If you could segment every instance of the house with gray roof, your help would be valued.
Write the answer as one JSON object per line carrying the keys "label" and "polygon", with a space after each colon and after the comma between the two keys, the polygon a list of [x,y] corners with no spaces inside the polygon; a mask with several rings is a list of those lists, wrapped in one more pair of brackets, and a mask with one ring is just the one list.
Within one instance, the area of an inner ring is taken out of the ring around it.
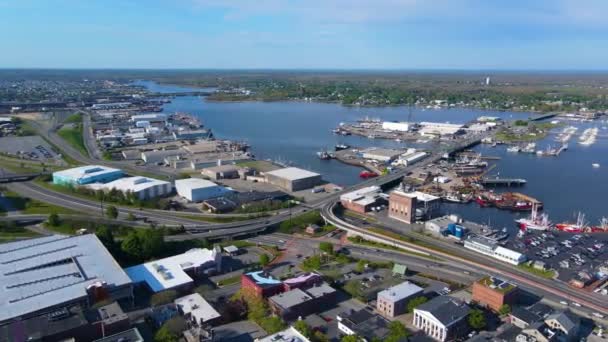
{"label": "house with gray roof", "polygon": [[413,322],[414,326],[425,332],[428,336],[438,341],[448,341],[464,335],[468,332],[468,327],[466,319],[471,309],[465,303],[458,299],[448,296],[439,296],[415,308]]}
{"label": "house with gray roof", "polygon": [[569,337],[569,339],[573,339],[577,335],[580,324],[580,318],[570,311],[565,309],[564,311],[556,312],[548,316],[545,320],[545,322],[552,330],[557,331]]}

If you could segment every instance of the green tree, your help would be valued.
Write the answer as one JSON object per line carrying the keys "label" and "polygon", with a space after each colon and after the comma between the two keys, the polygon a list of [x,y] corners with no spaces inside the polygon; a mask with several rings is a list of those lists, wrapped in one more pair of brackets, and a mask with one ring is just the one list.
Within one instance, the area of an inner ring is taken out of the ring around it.
{"label": "green tree", "polygon": [[150,304],[153,306],[157,306],[166,304],[171,303],[177,298],[177,292],[174,290],[167,290],[159,292],[151,296],[150,300]]}
{"label": "green tree", "polygon": [[107,247],[113,246],[115,242],[114,237],[112,231],[109,227],[105,226],[100,226],[96,231],[96,235],[103,244]]}
{"label": "green tree", "polygon": [[106,215],[108,218],[115,219],[118,217],[118,210],[115,206],[111,206],[111,205],[106,208]]}
{"label": "green tree", "polygon": [[469,314],[467,319],[470,326],[472,328],[476,330],[480,330],[486,327],[486,320],[483,311],[482,311],[478,309],[473,309]]}
{"label": "green tree", "polygon": [[322,242],[319,244],[319,248],[321,251],[330,255],[333,255],[334,251],[334,247],[332,243],[328,242]]}
{"label": "green tree", "polygon": [[510,305],[506,304],[503,304],[499,309],[498,311],[501,316],[507,315],[507,314],[511,313],[511,309]]}
{"label": "green tree", "polygon": [[55,213],[51,213],[48,217],[47,222],[50,226],[55,227],[59,226],[61,223],[59,216]]}
{"label": "green tree", "polygon": [[314,332],[312,339],[313,342],[329,342],[329,338],[323,333],[320,331],[318,330]]}
{"label": "green tree", "polygon": [[162,229],[153,229],[151,230],[142,230],[137,233],[140,242],[141,248],[141,256],[145,259],[149,259],[157,256],[162,253],[163,249],[165,245],[164,240],[164,235]]}
{"label": "green tree", "polygon": [[138,261],[143,259],[142,252],[142,245],[139,236],[136,231],[131,231],[124,239],[121,244],[121,248],[124,253],[131,258]]}
{"label": "green tree", "polygon": [[267,253],[263,253],[259,255],[259,262],[262,267],[266,267],[270,262],[270,258]]}
{"label": "green tree", "polygon": [[365,270],[366,262],[365,260],[359,259],[356,264],[354,269],[355,271],[360,273],[364,271]]}
{"label": "green tree", "polygon": [[384,341],[385,342],[397,342],[410,335],[409,334],[409,333],[404,325],[399,321],[392,321],[389,325],[389,334]]}
{"label": "green tree", "polygon": [[179,340],[179,336],[170,331],[167,327],[163,326],[158,330],[154,336],[154,341],[157,342],[178,342]]}
{"label": "green tree", "polygon": [[427,297],[421,296],[420,296],[409,301],[407,305],[407,312],[411,313],[412,312],[413,312],[415,308],[422,304],[427,302],[428,301]]}
{"label": "green tree", "polygon": [[310,338],[312,333],[311,329],[305,321],[301,320],[297,320],[293,325],[293,327],[297,330],[303,335],[308,338]]}
{"label": "green tree", "polygon": [[359,342],[360,340],[358,336],[356,335],[347,335],[343,337],[342,337],[340,341],[343,342]]}
{"label": "green tree", "polygon": [[321,265],[322,265],[320,256],[319,255],[315,255],[303,261],[301,265],[301,268],[306,271],[311,271],[320,269]]}

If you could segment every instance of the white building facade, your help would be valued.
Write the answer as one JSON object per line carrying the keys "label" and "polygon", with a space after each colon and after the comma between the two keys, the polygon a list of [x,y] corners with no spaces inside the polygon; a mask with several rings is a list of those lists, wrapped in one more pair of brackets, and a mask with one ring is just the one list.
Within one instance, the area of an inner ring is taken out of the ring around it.
{"label": "white building facade", "polygon": [[186,199],[191,202],[200,202],[208,199],[220,197],[230,194],[234,191],[230,189],[222,186],[210,181],[198,178],[188,178],[188,179],[175,180],[175,187],[178,195]]}

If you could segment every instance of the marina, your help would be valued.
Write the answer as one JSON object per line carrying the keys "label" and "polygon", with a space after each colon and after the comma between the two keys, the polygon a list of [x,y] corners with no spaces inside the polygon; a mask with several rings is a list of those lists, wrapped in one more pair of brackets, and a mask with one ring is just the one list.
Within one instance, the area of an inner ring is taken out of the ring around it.
{"label": "marina", "polygon": [[[166,113],[186,112],[195,114],[206,126],[213,127],[214,135],[220,138],[232,139],[249,143],[253,154],[259,159],[280,160],[282,164],[300,166],[323,174],[325,179],[339,185],[351,185],[360,181],[360,174],[363,169],[360,165],[351,166],[334,160],[320,160],[316,153],[329,147],[344,144],[363,148],[373,146],[387,148],[422,148],[429,143],[397,142],[393,139],[370,139],[360,136],[331,133],[342,122],[354,122],[367,116],[390,121],[407,121],[408,107],[402,106],[373,108],[347,107],[334,104],[293,102],[252,102],[230,103],[207,102],[197,97],[186,96],[173,99],[163,107]],[[507,153],[503,145],[482,144],[473,148],[473,152],[486,156],[493,156],[493,160],[483,159],[460,168],[461,175],[479,175],[484,169],[479,167],[480,163],[490,162],[502,178],[521,178],[527,181],[521,191],[544,202],[544,210],[556,222],[566,221],[583,208],[590,222],[597,222],[607,214],[603,199],[607,189],[601,189],[598,185],[608,184],[608,173],[602,172],[602,168],[591,165],[608,163],[608,140],[598,135],[596,142],[589,146],[571,143],[567,153],[562,153],[559,158],[540,158],[528,153]],[[446,212],[460,212],[466,219],[477,222],[487,222],[489,218],[498,227],[507,227],[513,237],[517,232],[516,219],[528,216],[529,212],[513,212],[491,207],[482,209],[474,203],[461,203],[446,201],[443,205]],[[510,120],[530,118],[530,113],[482,111],[456,108],[452,109],[423,110],[413,107],[413,119],[442,122],[470,122],[483,115],[502,117]],[[145,81],[145,85],[150,86],[155,92],[188,90],[192,88],[167,86]],[[556,133],[535,142],[538,149],[542,150],[555,141],[555,136],[565,129],[561,127],[555,129]],[[580,132],[595,126],[589,122],[571,122]],[[333,152],[339,157],[341,151]],[[272,132],[272,137],[266,132]]]}

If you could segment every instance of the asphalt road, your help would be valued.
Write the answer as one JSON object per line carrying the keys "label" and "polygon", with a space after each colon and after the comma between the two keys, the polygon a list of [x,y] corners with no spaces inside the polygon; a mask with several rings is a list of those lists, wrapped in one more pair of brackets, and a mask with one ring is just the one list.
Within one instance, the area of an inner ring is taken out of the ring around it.
{"label": "asphalt road", "polygon": [[534,289],[535,294],[543,296],[554,296],[572,302],[577,302],[590,309],[608,315],[608,307],[606,301],[598,295],[572,289],[566,284],[560,282],[539,277],[521,270],[515,267],[477,253],[470,252],[463,248],[417,234],[415,238],[432,245],[441,248],[441,251],[431,249],[381,235],[347,223],[338,218],[333,212],[334,204],[330,203],[323,208],[322,215],[328,222],[339,228],[375,237],[384,240],[388,243],[411,247],[459,264],[464,264],[477,269],[482,272],[495,275],[497,274],[519,285]]}

